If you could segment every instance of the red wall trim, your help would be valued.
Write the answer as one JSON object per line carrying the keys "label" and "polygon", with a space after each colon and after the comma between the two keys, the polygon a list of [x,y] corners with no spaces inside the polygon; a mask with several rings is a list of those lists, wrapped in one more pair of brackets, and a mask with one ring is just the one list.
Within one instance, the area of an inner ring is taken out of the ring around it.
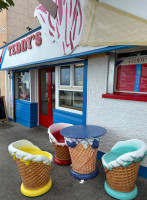
{"label": "red wall trim", "polygon": [[122,93],[116,92],[118,93],[110,94],[102,94],[102,98],[118,99],[125,100],[140,101],[142,101],[147,102],[147,94],[142,94],[132,93],[134,94],[126,93]]}

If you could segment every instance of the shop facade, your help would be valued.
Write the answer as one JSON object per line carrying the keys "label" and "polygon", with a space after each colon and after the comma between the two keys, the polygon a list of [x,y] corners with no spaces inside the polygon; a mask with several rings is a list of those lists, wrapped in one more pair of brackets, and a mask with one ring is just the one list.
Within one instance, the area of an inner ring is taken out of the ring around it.
{"label": "shop facade", "polygon": [[[147,108],[146,104],[147,100],[147,65],[146,48],[126,46],[100,47],[93,47],[87,46],[85,47],[77,46],[70,55],[63,55],[60,51],[55,43],[49,42],[47,37],[40,27],[4,46],[0,50],[1,62],[0,66],[1,70],[6,70],[6,101],[9,119],[19,123],[30,128],[40,125],[48,127],[53,123],[65,122],[66,123],[71,123],[75,125],[86,124],[98,125],[106,128],[108,132],[106,136],[101,140],[99,158],[104,152],[108,152],[113,145],[118,141],[134,138],[141,139],[147,142],[146,129],[147,120],[146,118]],[[147,162],[145,159],[139,173],[146,178]]]}

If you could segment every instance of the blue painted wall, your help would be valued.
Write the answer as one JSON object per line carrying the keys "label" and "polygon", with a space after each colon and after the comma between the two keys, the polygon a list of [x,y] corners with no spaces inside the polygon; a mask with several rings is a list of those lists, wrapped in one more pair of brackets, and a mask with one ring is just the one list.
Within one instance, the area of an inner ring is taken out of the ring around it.
{"label": "blue painted wall", "polygon": [[16,101],[15,99],[15,121],[29,128],[31,128],[37,126],[38,116],[38,103],[33,103],[22,100],[17,99]]}
{"label": "blue painted wall", "polygon": [[56,109],[54,109],[53,112],[53,123],[70,123],[74,125],[81,125],[85,122],[84,121],[83,115],[81,115],[73,113],[60,110]]}

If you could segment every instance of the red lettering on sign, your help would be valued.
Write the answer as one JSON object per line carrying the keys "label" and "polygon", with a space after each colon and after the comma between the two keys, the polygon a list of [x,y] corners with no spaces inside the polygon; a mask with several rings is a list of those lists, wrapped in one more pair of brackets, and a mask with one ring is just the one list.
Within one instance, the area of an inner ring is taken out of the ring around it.
{"label": "red lettering on sign", "polygon": [[40,46],[42,42],[41,33],[42,32],[38,32],[35,34],[35,38],[36,42],[35,41],[36,46]]}
{"label": "red lettering on sign", "polygon": [[28,45],[28,49],[32,49],[32,47],[31,42],[33,38],[33,41],[35,37],[34,34],[26,38]]}
{"label": "red lettering on sign", "polygon": [[23,52],[27,50],[27,42],[24,38],[22,41],[21,39],[21,51]]}
{"label": "red lettering on sign", "polygon": [[10,45],[9,47],[8,45],[9,56],[12,56],[11,52],[12,48],[12,45]]}
{"label": "red lettering on sign", "polygon": [[16,44],[16,52],[18,55],[21,51],[21,44],[22,43],[18,42]]}
{"label": "red lettering on sign", "polygon": [[15,48],[15,44],[13,44],[12,47],[12,55],[15,55],[16,53]]}
{"label": "red lettering on sign", "polygon": [[134,59],[130,59],[129,62],[130,63],[135,63],[133,64],[140,63],[144,63],[145,62],[144,58],[138,58]]}
{"label": "red lettering on sign", "polygon": [[33,34],[29,36],[25,39],[23,39],[19,42],[17,42],[13,44],[8,46],[9,56],[15,55],[20,53],[23,52],[24,52],[28,49],[32,49],[32,40],[35,40],[35,44],[36,46],[40,46],[42,43],[41,32],[37,31],[35,35]]}

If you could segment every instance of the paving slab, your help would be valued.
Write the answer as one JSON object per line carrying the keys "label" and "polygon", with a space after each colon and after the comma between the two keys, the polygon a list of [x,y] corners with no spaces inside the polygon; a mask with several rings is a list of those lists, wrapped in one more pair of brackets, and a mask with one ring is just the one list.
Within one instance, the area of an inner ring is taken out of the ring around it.
{"label": "paving slab", "polygon": [[[0,200],[26,200],[30,199],[43,200],[51,199],[50,200],[107,200],[113,200],[105,191],[103,186],[105,181],[105,174],[102,165],[101,161],[97,161],[99,172],[98,176],[96,178],[86,181],[82,184],[78,183],[81,182],[70,175],[70,166],[59,166],[53,163],[51,169],[51,176],[53,183],[51,190],[45,194],[41,196],[33,198],[29,198],[22,195],[20,191],[20,186],[22,182],[18,169],[16,164],[11,157],[8,152],[8,145],[13,142],[22,139],[26,139],[32,142],[42,150],[48,151],[54,155],[53,147],[49,140],[46,128],[40,126],[30,129],[23,126],[17,123],[10,123],[8,124],[4,122],[0,122],[0,190]],[[135,200],[147,200],[147,179],[138,176],[136,184],[137,184],[139,192]]]}

